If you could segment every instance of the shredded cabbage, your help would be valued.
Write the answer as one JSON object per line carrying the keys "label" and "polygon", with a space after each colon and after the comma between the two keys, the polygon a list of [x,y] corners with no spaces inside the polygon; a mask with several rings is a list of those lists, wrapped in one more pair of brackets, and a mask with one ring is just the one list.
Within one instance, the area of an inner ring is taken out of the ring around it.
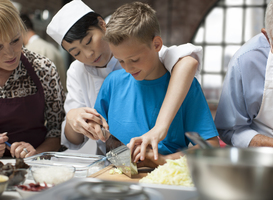
{"label": "shredded cabbage", "polygon": [[173,160],[165,160],[168,162],[163,165],[159,166],[150,173],[145,177],[144,177],[138,182],[143,183],[166,184],[171,185],[192,186],[194,186],[188,167],[187,163],[186,156],[184,156],[179,159]]}
{"label": "shredded cabbage", "polygon": [[120,169],[116,168],[112,169],[109,171],[110,176],[111,175],[118,174],[122,174],[122,171]]}

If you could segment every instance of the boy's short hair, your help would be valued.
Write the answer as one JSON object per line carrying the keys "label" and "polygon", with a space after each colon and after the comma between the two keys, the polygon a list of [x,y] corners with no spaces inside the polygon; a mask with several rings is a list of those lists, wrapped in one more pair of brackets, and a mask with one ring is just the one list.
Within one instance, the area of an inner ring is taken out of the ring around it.
{"label": "boy's short hair", "polygon": [[153,39],[156,36],[160,35],[160,29],[155,10],[154,10],[148,5],[144,3],[139,2],[135,2],[129,3],[123,5],[116,10],[112,15],[109,21],[106,26],[105,40],[115,45],[119,45],[121,43],[125,40],[131,37],[134,37],[141,41],[141,42],[149,44]]}

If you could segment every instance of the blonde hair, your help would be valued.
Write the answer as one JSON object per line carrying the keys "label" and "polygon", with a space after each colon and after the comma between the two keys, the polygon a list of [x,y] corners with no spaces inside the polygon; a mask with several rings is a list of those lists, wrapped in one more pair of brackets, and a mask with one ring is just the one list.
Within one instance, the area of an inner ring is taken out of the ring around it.
{"label": "blonde hair", "polygon": [[11,2],[10,0],[0,0],[0,39],[3,41],[9,41],[12,39],[11,37],[19,33],[24,34],[25,34],[26,29],[25,26],[20,17],[19,12]]}
{"label": "blonde hair", "polygon": [[117,9],[112,15],[109,21],[106,26],[106,31],[105,36],[105,40],[115,45],[117,45],[129,38],[134,37],[144,43],[150,44],[154,37],[160,35],[160,29],[158,21],[156,16],[156,12],[148,5],[140,2],[131,3],[125,4]]}

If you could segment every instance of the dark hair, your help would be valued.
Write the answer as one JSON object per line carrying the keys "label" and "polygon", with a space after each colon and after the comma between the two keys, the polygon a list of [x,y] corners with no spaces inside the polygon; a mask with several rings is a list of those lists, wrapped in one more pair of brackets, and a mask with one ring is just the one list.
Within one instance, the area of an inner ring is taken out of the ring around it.
{"label": "dark hair", "polygon": [[69,43],[71,43],[76,40],[82,39],[83,38],[87,35],[87,31],[89,30],[91,26],[97,27],[97,28],[101,29],[99,25],[98,26],[98,21],[97,17],[102,17],[98,14],[93,12],[89,12],[80,19],[70,28],[66,34],[63,39]]}
{"label": "dark hair", "polygon": [[31,20],[27,14],[21,14],[20,16],[25,25],[27,29],[32,30],[34,30],[32,21]]}

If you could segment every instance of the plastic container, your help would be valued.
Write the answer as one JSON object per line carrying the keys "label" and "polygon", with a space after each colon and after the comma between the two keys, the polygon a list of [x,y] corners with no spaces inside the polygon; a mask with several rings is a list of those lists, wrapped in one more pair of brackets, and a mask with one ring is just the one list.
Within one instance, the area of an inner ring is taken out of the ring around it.
{"label": "plastic container", "polygon": [[102,169],[108,165],[109,165],[108,161],[106,160],[104,156],[97,155],[81,154],[76,153],[54,152],[43,152],[45,153],[38,154],[28,158],[23,159],[28,165],[33,166],[42,166],[44,165],[49,166],[64,165],[71,166],[75,167],[75,173],[74,177],[86,177],[89,175],[93,168],[97,171]]}

